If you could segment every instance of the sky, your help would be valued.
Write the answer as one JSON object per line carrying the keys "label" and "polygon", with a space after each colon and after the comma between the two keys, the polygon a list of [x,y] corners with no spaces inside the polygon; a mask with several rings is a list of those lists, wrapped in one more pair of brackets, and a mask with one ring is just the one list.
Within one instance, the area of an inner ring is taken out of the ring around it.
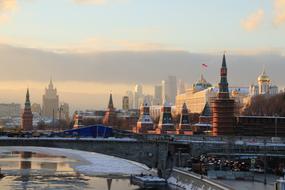
{"label": "sky", "polygon": [[[52,77],[60,95],[60,100],[67,102],[75,109],[93,109],[106,107],[108,100],[108,93],[112,92],[119,108],[121,104],[121,96],[125,94],[125,90],[133,90],[135,83],[142,83],[146,93],[152,93],[154,84],[158,83],[169,75],[175,75],[192,85],[202,72],[210,83],[216,84],[218,80],[218,70],[221,60],[222,53],[226,50],[229,66],[230,81],[232,85],[248,85],[254,82],[264,66],[275,84],[285,87],[283,73],[285,62],[285,0],[208,0],[200,1],[178,0],[49,0],[0,0],[0,67],[0,102],[23,102],[26,87],[31,88],[31,101],[41,103],[41,97],[48,82]],[[209,70],[202,70],[200,66],[203,63],[210,64]],[[246,74],[241,78],[239,71]]]}

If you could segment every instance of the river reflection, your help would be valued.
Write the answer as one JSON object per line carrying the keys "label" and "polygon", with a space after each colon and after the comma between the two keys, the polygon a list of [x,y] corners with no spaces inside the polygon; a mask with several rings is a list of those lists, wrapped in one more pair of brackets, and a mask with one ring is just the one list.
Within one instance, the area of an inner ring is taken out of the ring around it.
{"label": "river reflection", "polygon": [[73,170],[72,165],[78,161],[61,156],[57,156],[30,152],[0,152],[0,164],[1,172],[6,176],[0,180],[0,189],[3,190],[41,189],[58,190],[75,190],[79,189],[81,190],[85,189],[89,190],[133,190],[139,188],[130,184],[128,179],[120,179],[104,178],[87,176],[80,174]]}

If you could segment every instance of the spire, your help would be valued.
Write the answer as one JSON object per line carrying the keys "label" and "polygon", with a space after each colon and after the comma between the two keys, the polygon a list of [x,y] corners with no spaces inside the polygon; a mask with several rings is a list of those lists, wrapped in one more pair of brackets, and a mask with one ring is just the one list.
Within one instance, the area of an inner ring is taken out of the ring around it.
{"label": "spire", "polygon": [[223,55],[222,67],[226,67],[225,68],[227,67],[226,64],[225,51]]}
{"label": "spire", "polygon": [[[220,76],[219,91],[220,94],[223,93],[226,95],[221,95],[226,98],[230,95],[228,95],[229,92],[227,78],[227,70],[226,61],[225,52],[223,55],[222,66],[220,72]],[[226,94],[227,92],[227,96]]]}
{"label": "spire", "polygon": [[110,93],[109,101],[108,105],[108,109],[114,109],[112,95],[112,93]]}
{"label": "spire", "polygon": [[30,96],[29,93],[29,88],[27,88],[26,97],[26,103],[28,101],[29,102],[30,101],[29,96]]}
{"label": "spire", "polygon": [[31,105],[30,101],[29,88],[27,88],[26,96],[25,105],[25,109],[30,109]]}
{"label": "spire", "polygon": [[52,78],[50,78],[49,89],[53,89],[53,85]]}

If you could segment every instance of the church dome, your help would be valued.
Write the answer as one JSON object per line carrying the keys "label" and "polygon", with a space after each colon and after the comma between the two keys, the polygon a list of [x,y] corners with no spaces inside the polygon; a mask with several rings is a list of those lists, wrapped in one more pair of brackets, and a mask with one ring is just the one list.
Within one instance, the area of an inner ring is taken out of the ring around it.
{"label": "church dome", "polygon": [[271,81],[270,80],[269,76],[267,75],[266,74],[264,69],[262,73],[258,78],[258,81],[267,82]]}
{"label": "church dome", "polygon": [[194,85],[193,83],[193,88],[198,91],[206,89],[212,86],[211,84],[207,82],[203,75],[202,74],[200,78]]}

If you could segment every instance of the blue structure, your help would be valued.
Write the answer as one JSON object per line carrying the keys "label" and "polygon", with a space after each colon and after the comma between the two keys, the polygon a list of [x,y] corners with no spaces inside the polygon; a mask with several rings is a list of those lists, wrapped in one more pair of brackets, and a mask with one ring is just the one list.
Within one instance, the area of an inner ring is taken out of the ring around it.
{"label": "blue structure", "polygon": [[59,135],[69,136],[78,137],[94,137],[92,138],[100,137],[105,138],[112,137],[113,135],[113,129],[109,127],[107,127],[103,125],[90,125],[92,126],[88,126],[75,129],[66,130],[58,134]]}

